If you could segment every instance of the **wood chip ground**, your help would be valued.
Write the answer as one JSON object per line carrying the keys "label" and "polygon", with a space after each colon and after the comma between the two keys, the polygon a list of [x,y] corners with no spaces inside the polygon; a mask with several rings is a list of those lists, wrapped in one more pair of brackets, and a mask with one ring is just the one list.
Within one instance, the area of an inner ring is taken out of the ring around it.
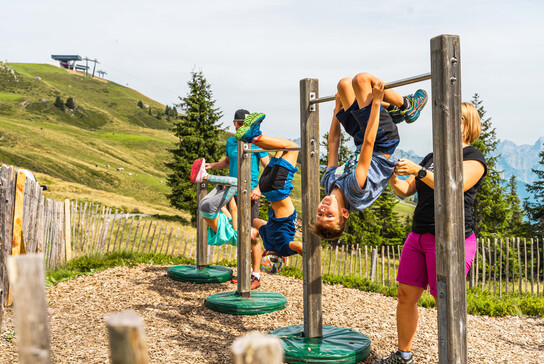
{"label": "wood chip ground", "polygon": [[[168,267],[143,265],[134,268],[118,267],[89,276],[83,276],[47,289],[53,361],[57,363],[109,363],[108,339],[104,319],[107,314],[133,309],[144,317],[146,335],[151,361],[155,363],[230,363],[230,346],[235,338],[255,330],[265,333],[276,328],[303,323],[302,280],[279,276],[263,275],[261,290],[279,292],[287,297],[288,306],[282,311],[256,316],[235,316],[215,312],[203,307],[203,300],[211,294],[237,289],[232,283],[198,285],[173,281],[165,275]],[[544,363],[544,320],[539,318],[521,317],[496,318],[477,316],[468,316],[468,343],[469,363]],[[396,300],[379,294],[369,293],[337,286],[323,285],[323,324],[351,328],[370,336],[372,344],[372,353],[365,363],[372,363],[380,355],[386,355],[396,347],[396,329],[395,318]],[[437,363],[437,337],[436,310],[419,308],[420,322],[413,349],[417,363]],[[0,363],[17,363],[16,338],[12,339],[13,327],[13,310],[8,308],[5,315],[0,342]]]}

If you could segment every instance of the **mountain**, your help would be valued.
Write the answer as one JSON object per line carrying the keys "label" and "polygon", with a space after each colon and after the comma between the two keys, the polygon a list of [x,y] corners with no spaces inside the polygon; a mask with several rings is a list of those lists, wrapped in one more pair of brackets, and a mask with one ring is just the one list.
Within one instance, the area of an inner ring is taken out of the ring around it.
{"label": "mountain", "polygon": [[[48,65],[38,64],[0,64],[0,162],[28,169],[34,172],[40,183],[50,187],[45,196],[58,200],[69,198],[73,200],[97,202],[126,211],[140,210],[147,213],[178,214],[177,210],[171,208],[166,197],[169,190],[165,183],[168,171],[164,164],[170,157],[168,151],[176,140],[171,130],[172,119],[163,114],[165,106],[133,90],[110,81],[88,77],[82,74]],[[71,109],[63,105],[70,96],[75,102],[75,108]]]}

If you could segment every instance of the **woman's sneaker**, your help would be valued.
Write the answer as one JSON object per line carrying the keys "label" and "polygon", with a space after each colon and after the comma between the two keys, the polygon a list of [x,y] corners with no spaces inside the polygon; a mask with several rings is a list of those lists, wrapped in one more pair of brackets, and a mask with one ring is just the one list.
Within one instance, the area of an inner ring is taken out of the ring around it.
{"label": "woman's sneaker", "polygon": [[427,91],[420,89],[415,92],[415,95],[410,95],[406,96],[410,102],[410,107],[405,110],[401,112],[404,117],[404,119],[407,123],[411,123],[415,122],[418,118],[422,109],[423,109],[427,102],[428,98]]}
{"label": "woman's sneaker", "polygon": [[386,358],[384,358],[378,361],[375,361],[375,364],[414,364],[415,362],[413,358],[413,356],[408,359],[404,359],[399,351],[395,352],[392,352],[390,356]]}
{"label": "woman's sneaker", "polygon": [[251,113],[246,117],[242,126],[237,130],[236,135],[236,139],[247,143],[251,143],[254,138],[262,134],[260,130],[260,125],[262,121],[266,118],[264,113]]}
{"label": "woman's sneaker", "polygon": [[204,181],[208,174],[205,169],[205,161],[204,157],[199,159],[195,160],[192,166],[190,177],[190,181],[193,183],[200,183]]}

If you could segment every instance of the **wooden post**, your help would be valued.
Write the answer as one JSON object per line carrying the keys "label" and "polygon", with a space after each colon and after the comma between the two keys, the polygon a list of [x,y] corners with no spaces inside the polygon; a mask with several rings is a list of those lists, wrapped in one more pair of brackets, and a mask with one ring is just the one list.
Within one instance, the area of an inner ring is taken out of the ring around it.
{"label": "wooden post", "polygon": [[130,310],[110,315],[105,317],[106,324],[108,329],[111,358],[112,364],[144,364],[149,363],[149,359],[145,336],[144,325],[144,319],[134,311]]}
{"label": "wooden post", "polygon": [[335,257],[333,269],[333,275],[336,274],[338,273],[336,273],[338,258],[338,245],[336,245],[335,250]]}
{"label": "wooden post", "polygon": [[488,291],[491,292],[492,273],[492,269],[494,265],[494,262],[492,262],[492,254],[490,240],[488,237],[487,241],[488,255],[489,259],[488,260],[489,267],[488,286]]}
{"label": "wooden post", "polygon": [[467,363],[467,348],[466,325],[467,320],[465,274],[464,218],[461,127],[461,84],[460,61],[460,41],[457,35],[441,35],[431,39],[432,108],[433,130],[433,144],[435,175],[436,256],[437,262],[437,294],[439,363]]}
{"label": "wooden post", "polygon": [[253,332],[242,337],[236,339],[231,346],[232,355],[234,364],[279,364],[283,363],[284,352],[282,343],[280,339],[276,337],[263,334],[259,332]]}
{"label": "wooden post", "polygon": [[531,270],[530,274],[531,278],[531,295],[534,295],[534,253],[533,249],[534,247],[533,243],[533,239],[532,237],[530,242],[531,252]]}
{"label": "wooden post", "polygon": [[505,247],[506,245],[506,259],[505,257],[506,263],[505,269],[506,291],[506,295],[510,294],[509,293],[509,260],[510,262],[509,253],[510,249],[509,238],[508,239],[507,237]]}
{"label": "wooden post", "polygon": [[303,265],[304,330],[304,336],[308,338],[322,338],[322,286],[321,261],[321,243],[319,238],[310,232],[310,225],[315,222],[316,211],[320,198],[319,142],[320,138],[319,129],[319,105],[309,105],[310,99],[318,97],[318,79],[300,79],[301,152],[302,162],[301,166],[302,182],[302,210],[303,232],[303,250],[304,254]]}
{"label": "wooden post", "polygon": [[9,279],[13,288],[14,304],[15,329],[17,334],[17,344],[20,364],[46,364],[51,363],[49,328],[46,297],[43,258],[42,254],[29,254],[9,257],[8,263]]}
{"label": "wooden post", "polygon": [[[128,232],[127,238],[125,244],[125,250],[128,251],[128,245],[131,237],[132,229],[134,221],[135,216],[133,215],[131,219],[131,221]],[[122,240],[120,243],[120,248],[122,245]]]}
{"label": "wooden post", "polygon": [[503,240],[501,237],[500,244],[500,252],[499,271],[499,298],[502,297],[502,270],[503,252]]}
{"label": "wooden post", "polygon": [[525,294],[527,297],[528,289],[528,281],[527,256],[527,249],[526,238],[524,238],[524,243],[523,241],[524,249],[524,262],[525,270],[524,269],[525,276],[524,280],[525,282],[525,286],[524,284],[525,290]]}
{"label": "wooden post", "polygon": [[519,236],[517,239],[517,243],[518,263],[518,271],[519,285],[518,296],[521,296],[522,288],[522,283],[523,279],[522,275],[522,271],[521,250],[520,248],[521,244]]}
{"label": "wooden post", "polygon": [[251,182],[251,154],[243,152],[249,148],[250,144],[239,141],[237,146],[238,160],[238,189],[237,193],[238,197],[238,247],[237,251],[238,279],[237,293],[243,297],[250,297],[251,291],[250,270],[251,272],[251,243],[250,238],[251,218],[250,214],[251,210],[250,204]]}
{"label": "wooden post", "polygon": [[381,247],[381,281],[383,287],[385,284],[385,247],[383,244]]}
{"label": "wooden post", "polygon": [[482,290],[485,290],[486,274],[486,260],[485,243],[485,239],[483,239],[481,240],[482,250]]}
{"label": "wooden post", "polygon": [[22,233],[23,213],[24,209],[24,191],[26,179],[26,175],[21,171],[17,171],[16,189],[14,211],[13,231],[12,244],[12,255],[17,255],[25,253],[25,249],[24,244]]}
{"label": "wooden post", "polygon": [[375,281],[376,280],[377,260],[378,260],[377,255],[377,250],[376,248],[372,248],[371,252],[370,271],[370,279],[371,281]]}
{"label": "wooden post", "polygon": [[38,224],[36,235],[37,243],[36,252],[41,253],[45,252],[44,251],[45,229],[45,198],[41,193],[38,206],[37,224]]}
{"label": "wooden post", "polygon": [[493,293],[496,294],[496,287],[497,269],[497,238],[495,238],[494,241],[494,250],[493,248],[494,254],[494,266],[493,285]]}
{"label": "wooden post", "polygon": [[368,278],[368,268],[367,270],[368,266],[368,247],[369,246],[365,245],[365,278],[369,279]]}
{"label": "wooden post", "polygon": [[340,257],[338,266],[337,275],[340,275],[342,264],[342,263],[344,259],[344,245],[342,245],[341,248]]}
{"label": "wooden post", "polygon": [[330,246],[329,249],[330,247],[329,252],[329,261],[327,273],[329,273],[330,275],[331,270],[332,254],[332,249]]}
{"label": "wooden post", "polygon": [[[152,248],[155,235],[157,228],[157,227],[159,224],[159,222],[155,222],[154,228],[153,231],[151,238],[149,242],[148,253],[150,253]],[[161,225],[162,227],[162,223],[161,221]]]}
{"label": "wooden post", "polygon": [[207,254],[207,225],[198,210],[198,206],[200,202],[207,194],[207,183],[197,183],[197,212],[196,210],[197,218],[197,245],[196,249],[197,261],[197,269],[202,269],[206,268],[208,262],[207,261],[206,252]]}
{"label": "wooden post", "polygon": [[[537,295],[541,294],[540,293],[540,255],[541,257],[540,250],[539,240],[537,237],[536,242],[537,261]],[[544,238],[543,241],[544,243]]]}
{"label": "wooden post", "polygon": [[71,233],[71,228],[70,224],[71,218],[70,201],[69,199],[65,199],[64,203],[65,211],[65,217],[64,221],[65,231],[65,250],[66,254],[65,258],[67,262],[72,259]]}

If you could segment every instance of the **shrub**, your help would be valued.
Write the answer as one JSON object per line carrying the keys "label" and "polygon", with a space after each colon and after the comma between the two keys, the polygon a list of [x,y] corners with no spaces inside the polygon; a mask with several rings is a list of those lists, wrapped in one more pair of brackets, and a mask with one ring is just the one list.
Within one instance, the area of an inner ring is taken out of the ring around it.
{"label": "shrub", "polygon": [[65,106],[64,103],[60,97],[61,96],[57,96],[55,102],[54,101],[54,106],[58,108],[63,111],[65,110]]}
{"label": "shrub", "polygon": [[66,107],[72,110],[74,110],[76,106],[75,105],[74,99],[72,97],[68,97],[68,98],[65,104]]}

